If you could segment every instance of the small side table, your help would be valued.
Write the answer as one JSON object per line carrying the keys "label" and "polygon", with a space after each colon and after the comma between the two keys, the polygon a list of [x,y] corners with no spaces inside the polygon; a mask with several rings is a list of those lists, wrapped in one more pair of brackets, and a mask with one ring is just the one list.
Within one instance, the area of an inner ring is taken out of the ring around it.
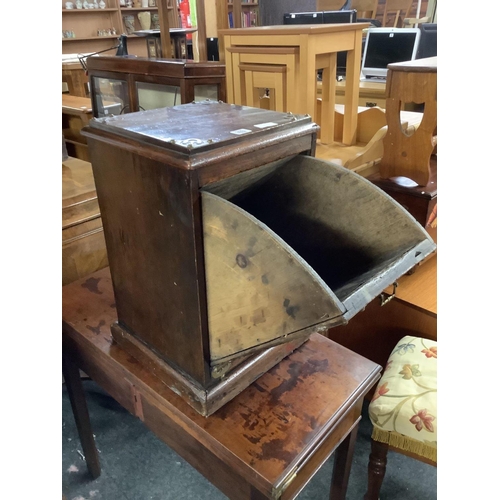
{"label": "small side table", "polygon": [[[330,499],[345,499],[359,420],[364,396],[380,378],[380,366],[317,334],[210,417],[203,417],[150,372],[112,341],[109,325],[117,319],[109,269],[105,268],[81,280],[63,287],[63,355],[67,367],[80,368],[130,412],[142,420],[145,425],[231,499],[293,499],[302,489],[333,452],[337,450],[330,492]],[[94,476],[99,472],[86,405],[80,396],[72,399],[76,422],[84,422],[79,427],[80,438]],[[81,395],[80,378],[70,376],[67,380],[69,393]]]}
{"label": "small side table", "polygon": [[359,92],[359,80],[361,60],[362,30],[369,27],[369,23],[341,23],[336,24],[302,25],[283,25],[243,28],[236,28],[219,30],[219,38],[223,37],[224,52],[220,54],[226,64],[226,77],[228,102],[232,102],[234,87],[231,51],[237,48],[259,48],[268,47],[270,52],[275,49],[294,47],[298,49],[298,81],[297,89],[300,93],[293,101],[297,108],[287,110],[297,114],[309,114],[314,121],[318,121],[317,104],[317,69],[323,69],[321,128],[321,142],[328,144],[333,143],[336,82],[337,52],[347,51],[345,90],[345,112],[343,126],[342,143],[348,145],[355,144],[356,138]]}

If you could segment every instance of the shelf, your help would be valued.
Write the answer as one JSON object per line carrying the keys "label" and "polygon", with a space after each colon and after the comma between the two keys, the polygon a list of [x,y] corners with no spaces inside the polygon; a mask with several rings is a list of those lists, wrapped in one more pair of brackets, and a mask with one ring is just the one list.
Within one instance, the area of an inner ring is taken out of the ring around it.
{"label": "shelf", "polygon": [[[107,12],[116,12],[120,9],[116,8],[105,8],[103,9],[62,9],[62,13],[77,14],[93,14]],[[134,10],[132,9],[126,9],[129,10]]]}
{"label": "shelf", "polygon": [[120,35],[116,34],[118,35],[106,36],[82,37],[72,38],[62,38],[62,42],[69,42],[88,41],[94,41],[99,40],[104,41],[108,40],[117,42],[116,41]]}
{"label": "shelf", "polygon": [[[158,10],[158,7],[149,7],[131,8],[124,7],[120,9],[122,14],[126,12],[143,11],[148,11]],[[168,8],[171,9],[173,8]]]}

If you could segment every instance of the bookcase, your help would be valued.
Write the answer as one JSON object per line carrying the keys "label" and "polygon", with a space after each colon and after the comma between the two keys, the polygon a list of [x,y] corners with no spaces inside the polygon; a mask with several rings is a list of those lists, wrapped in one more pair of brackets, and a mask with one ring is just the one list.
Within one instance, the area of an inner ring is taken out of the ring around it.
{"label": "bookcase", "polygon": [[[138,14],[145,11],[151,12],[152,19],[159,13],[158,3],[162,0],[147,0],[147,7],[142,0],[101,0],[94,4],[94,0],[71,0],[73,9],[66,9],[67,0],[62,0],[62,54],[87,54],[106,50],[112,48],[118,44],[117,39],[120,34],[127,33],[124,16],[133,16],[134,30],[142,30]],[[135,35],[127,35],[128,54],[147,57],[147,46],[143,37],[139,37]],[[166,0],[167,6],[169,26],[175,28],[180,27],[176,0]],[[93,8],[83,8],[84,2],[88,4],[92,3]],[[112,55],[112,49],[105,54]]]}
{"label": "bookcase", "polygon": [[256,26],[260,26],[259,4],[258,0],[228,0],[228,20],[229,28],[244,28]]}

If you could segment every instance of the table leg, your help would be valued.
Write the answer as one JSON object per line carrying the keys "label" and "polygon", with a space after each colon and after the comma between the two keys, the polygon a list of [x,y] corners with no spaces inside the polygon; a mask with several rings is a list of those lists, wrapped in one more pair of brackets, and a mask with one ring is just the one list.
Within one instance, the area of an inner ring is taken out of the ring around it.
{"label": "table leg", "polygon": [[346,145],[352,145],[356,143],[357,125],[359,97],[359,84],[361,60],[361,47],[362,35],[361,31],[357,31],[355,35],[354,49],[347,51],[346,70],[345,97],[345,102],[344,121],[342,143]]}
{"label": "table leg", "polygon": [[90,419],[87,405],[78,367],[70,360],[68,356],[63,356],[63,374],[71,404],[80,440],[88,469],[91,475],[94,479],[100,476],[101,471],[98,453],[95,443],[90,423]]}
{"label": "table leg", "polygon": [[356,439],[359,426],[359,421],[358,423],[338,447],[336,451],[330,491],[330,500],[345,500],[347,489]]}

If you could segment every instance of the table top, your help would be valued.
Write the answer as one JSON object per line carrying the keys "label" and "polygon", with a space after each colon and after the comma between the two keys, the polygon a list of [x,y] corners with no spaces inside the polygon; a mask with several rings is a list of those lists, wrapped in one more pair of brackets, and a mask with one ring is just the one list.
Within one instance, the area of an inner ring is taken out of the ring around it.
{"label": "table top", "polygon": [[279,25],[263,26],[247,28],[237,28],[223,29],[218,31],[219,35],[232,35],[236,36],[249,35],[278,35],[282,36],[287,35],[310,34],[337,33],[349,31],[361,31],[371,25],[368,23],[338,23],[335,24],[301,25]]}
{"label": "table top", "polygon": [[414,273],[409,275],[405,275],[398,279],[398,285],[395,299],[413,306],[432,314],[437,317],[437,253],[418,266]]}
{"label": "table top", "polygon": [[91,99],[87,97],[84,97],[67,94],[62,94],[62,111],[67,113],[82,112],[92,114],[92,108]]}
{"label": "table top", "polygon": [[[310,477],[315,471],[307,461],[309,456],[322,447],[326,438],[334,433],[340,433],[337,443],[355,426],[360,413],[354,411],[355,405],[361,405],[363,397],[378,379],[382,367],[315,333],[308,341],[211,416],[203,417],[120,347],[112,341],[109,325],[117,319],[109,268],[105,268],[83,279],[65,286],[62,291],[63,339],[70,348],[76,346],[80,358],[90,360],[81,364],[81,368],[99,383],[99,379],[90,372],[95,362],[106,371],[105,379],[115,376],[117,385],[124,386],[127,380],[143,395],[145,423],[149,412],[155,412],[153,427],[162,428],[158,421],[160,413],[165,419],[165,425],[173,422],[193,439],[201,456],[208,450],[232,470],[237,469],[239,476],[266,494],[274,494],[303,469]],[[130,389],[123,388],[123,394],[111,394],[129,410]],[[321,465],[328,457],[332,449],[321,459]]]}
{"label": "table top", "polygon": [[430,72],[437,73],[437,56],[433,57],[418,59],[396,63],[392,63],[388,65],[388,69],[395,71],[410,72]]}

